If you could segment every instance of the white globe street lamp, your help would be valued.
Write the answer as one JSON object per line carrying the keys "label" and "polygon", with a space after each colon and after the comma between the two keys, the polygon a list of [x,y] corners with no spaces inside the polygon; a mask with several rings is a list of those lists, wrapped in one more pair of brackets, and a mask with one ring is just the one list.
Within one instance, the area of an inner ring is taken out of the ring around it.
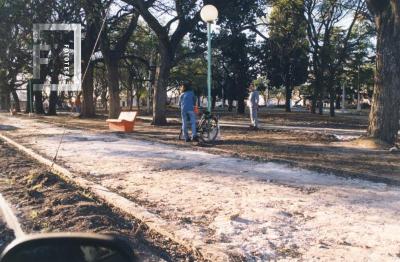
{"label": "white globe street lamp", "polygon": [[216,7],[212,5],[205,5],[201,10],[200,15],[203,21],[207,23],[207,27],[208,47],[208,75],[207,79],[208,89],[208,99],[207,106],[208,112],[211,112],[211,82],[211,63],[212,65],[211,56],[212,51],[211,46],[211,26],[215,21],[218,17],[218,11]]}
{"label": "white globe street lamp", "polygon": [[212,5],[205,5],[201,10],[200,15],[203,21],[207,23],[213,23],[218,17],[218,11],[216,7]]}

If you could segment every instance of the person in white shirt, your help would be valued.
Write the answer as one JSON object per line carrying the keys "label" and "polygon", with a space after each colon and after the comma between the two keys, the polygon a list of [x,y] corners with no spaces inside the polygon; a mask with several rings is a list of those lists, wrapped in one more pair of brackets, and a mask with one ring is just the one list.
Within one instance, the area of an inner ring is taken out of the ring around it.
{"label": "person in white shirt", "polygon": [[258,114],[257,116],[258,111],[259,97],[259,93],[256,86],[254,84],[250,84],[249,89],[250,92],[248,100],[248,104],[250,111],[250,115],[251,123],[250,128],[254,129],[258,129]]}

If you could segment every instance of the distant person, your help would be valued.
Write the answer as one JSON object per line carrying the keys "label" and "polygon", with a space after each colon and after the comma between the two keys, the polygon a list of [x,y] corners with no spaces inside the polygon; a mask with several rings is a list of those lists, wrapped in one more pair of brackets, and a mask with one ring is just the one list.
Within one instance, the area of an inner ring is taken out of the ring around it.
{"label": "distant person", "polygon": [[251,122],[250,128],[257,130],[258,128],[258,114],[257,116],[258,111],[259,97],[259,93],[256,86],[254,84],[250,84],[249,89],[250,95],[249,93],[248,104],[250,112],[250,116]]}
{"label": "distant person", "polygon": [[190,120],[192,135],[192,140],[198,143],[198,139],[196,127],[196,116],[195,111],[196,97],[191,89],[191,85],[186,82],[180,86],[182,94],[180,95],[178,104],[179,104],[181,110],[182,124],[182,131],[184,135],[186,143],[191,141],[188,131],[188,125]]}
{"label": "distant person", "polygon": [[10,109],[10,115],[16,115],[17,114],[16,105],[13,103]]}
{"label": "distant person", "polygon": [[46,99],[43,101],[43,105],[45,112],[48,112],[49,110],[49,101],[50,100]]}
{"label": "distant person", "polygon": [[78,94],[75,100],[75,108],[77,113],[80,113],[81,111],[81,107],[82,103],[80,98],[80,94],[79,96]]}

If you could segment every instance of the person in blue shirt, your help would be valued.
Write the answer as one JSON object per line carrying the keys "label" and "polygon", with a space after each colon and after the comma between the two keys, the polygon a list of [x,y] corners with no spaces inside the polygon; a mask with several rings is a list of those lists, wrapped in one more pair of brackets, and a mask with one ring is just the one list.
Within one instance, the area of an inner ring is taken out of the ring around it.
{"label": "person in blue shirt", "polygon": [[181,84],[181,90],[182,94],[179,98],[179,106],[181,110],[182,124],[182,129],[186,143],[191,141],[188,131],[188,126],[190,122],[192,134],[192,140],[198,142],[198,139],[196,127],[196,115],[194,109],[196,102],[196,97],[191,87],[190,83],[186,82],[186,83]]}

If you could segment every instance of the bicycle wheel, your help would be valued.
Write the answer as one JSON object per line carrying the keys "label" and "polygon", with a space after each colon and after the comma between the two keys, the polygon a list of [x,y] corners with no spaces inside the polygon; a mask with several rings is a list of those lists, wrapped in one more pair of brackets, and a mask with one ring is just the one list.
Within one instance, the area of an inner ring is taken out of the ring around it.
{"label": "bicycle wheel", "polygon": [[218,135],[219,131],[218,118],[215,116],[211,115],[202,120],[200,124],[198,129],[199,137],[202,142],[209,143],[215,141]]}

